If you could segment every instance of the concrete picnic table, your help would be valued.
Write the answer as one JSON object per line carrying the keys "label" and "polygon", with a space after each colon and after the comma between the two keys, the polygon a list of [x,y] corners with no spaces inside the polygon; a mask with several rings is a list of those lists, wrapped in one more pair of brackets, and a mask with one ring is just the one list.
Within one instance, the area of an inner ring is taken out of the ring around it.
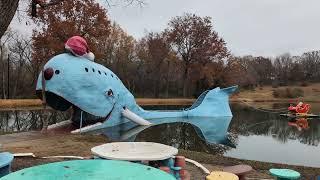
{"label": "concrete picnic table", "polygon": [[138,161],[154,161],[165,160],[171,158],[177,154],[178,154],[178,149],[173,147],[158,143],[150,142],[112,142],[114,143],[109,143],[100,145],[92,148],[91,151],[95,156],[102,158],[113,160]]}
{"label": "concrete picnic table", "polygon": [[147,180],[176,180],[173,176],[165,172],[155,168],[135,163],[125,162],[127,161],[101,160],[76,160],[72,161],[67,161],[52,163],[47,164],[28,168],[15,172],[1,178],[1,180],[21,180],[19,179],[28,180],[54,180],[58,179],[73,180],[97,180],[106,179],[111,180],[115,179],[120,180],[128,180],[132,179]]}
{"label": "concrete picnic table", "polygon": [[228,172],[218,171],[214,171],[209,174],[211,175],[206,176],[206,180],[239,180],[238,176],[237,176],[234,174]]}
{"label": "concrete picnic table", "polygon": [[8,152],[3,152],[1,153],[0,154],[0,177],[1,177],[8,174],[9,172],[10,174],[11,164],[12,162],[14,157],[13,154],[12,154]]}
{"label": "concrete picnic table", "polygon": [[300,178],[301,174],[299,172],[289,169],[277,169],[273,168],[268,171],[272,174],[271,175],[276,177],[277,179],[278,180],[295,180]]}

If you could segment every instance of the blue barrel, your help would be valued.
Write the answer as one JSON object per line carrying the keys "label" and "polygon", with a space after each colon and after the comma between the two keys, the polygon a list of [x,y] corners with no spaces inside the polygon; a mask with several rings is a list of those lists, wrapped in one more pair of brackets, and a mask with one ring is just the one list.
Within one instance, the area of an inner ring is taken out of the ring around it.
{"label": "blue barrel", "polygon": [[4,176],[10,173],[11,169],[11,164],[13,160],[13,155],[11,153],[7,152],[3,152],[1,153],[0,154],[0,177]]}

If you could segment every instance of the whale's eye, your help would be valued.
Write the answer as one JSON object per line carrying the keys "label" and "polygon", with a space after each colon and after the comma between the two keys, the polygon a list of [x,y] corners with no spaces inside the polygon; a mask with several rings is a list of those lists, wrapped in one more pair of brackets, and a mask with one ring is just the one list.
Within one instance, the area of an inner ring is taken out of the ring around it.
{"label": "whale's eye", "polygon": [[55,70],[55,74],[59,74],[61,72],[59,70]]}
{"label": "whale's eye", "polygon": [[110,96],[113,96],[113,92],[110,88],[107,93],[109,97]]}

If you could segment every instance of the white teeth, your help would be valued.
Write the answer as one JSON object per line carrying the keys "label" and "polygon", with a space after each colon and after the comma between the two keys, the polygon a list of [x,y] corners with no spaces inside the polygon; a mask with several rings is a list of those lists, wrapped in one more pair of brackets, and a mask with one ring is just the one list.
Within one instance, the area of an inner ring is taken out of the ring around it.
{"label": "white teeth", "polygon": [[152,124],[148,121],[142,118],[131,111],[127,108],[124,108],[122,112],[122,115],[126,118],[140,125],[147,126]]}
{"label": "white teeth", "polygon": [[97,123],[92,125],[86,126],[82,128],[81,127],[81,132],[80,129],[77,129],[70,132],[73,134],[75,134],[83,132],[87,132],[93,130],[93,129],[98,127],[99,126],[103,124],[100,122]]}

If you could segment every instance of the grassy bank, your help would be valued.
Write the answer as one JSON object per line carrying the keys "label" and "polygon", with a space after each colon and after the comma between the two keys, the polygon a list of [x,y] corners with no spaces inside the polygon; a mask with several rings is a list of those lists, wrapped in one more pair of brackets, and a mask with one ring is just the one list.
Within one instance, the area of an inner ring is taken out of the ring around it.
{"label": "grassy bank", "polygon": [[[320,84],[318,83],[314,83],[316,84],[311,84],[307,86],[286,86],[274,88],[272,86],[268,86],[258,87],[251,90],[242,90],[231,99],[244,100],[250,102],[250,101],[257,102],[291,102],[289,101],[296,102],[297,100],[301,100],[307,102],[320,102]],[[287,94],[285,93],[280,97],[276,97],[275,94],[280,93],[280,92],[287,92]],[[292,94],[296,90],[302,91],[302,95],[298,94]],[[296,97],[292,97],[290,96],[296,95]]]}
{"label": "grassy bank", "polygon": [[[5,109],[24,108],[37,108],[42,106],[42,101],[38,99],[3,99],[1,100],[0,101],[0,109]],[[143,98],[137,98],[136,100],[139,105],[144,106],[164,105],[190,105],[196,100],[191,98],[189,99],[176,98],[172,99],[163,99]]]}
{"label": "grassy bank", "polygon": [[[231,102],[243,102],[241,101],[250,102],[295,102],[301,100],[307,102],[313,102],[317,103],[320,102],[320,84],[318,83],[316,84],[311,84],[305,87],[299,86],[287,86],[274,88],[270,86],[258,87],[254,89],[250,90],[240,90],[240,92],[236,94],[231,97]],[[196,99],[190,98],[176,98],[166,99],[144,98],[137,98],[136,100],[138,104],[142,106],[159,105],[191,105]],[[7,100],[0,100],[0,109],[8,109],[26,107],[42,107],[42,102],[38,99],[11,99]],[[290,97],[286,97],[287,94],[282,95],[282,97],[274,97],[275,92],[279,93],[288,91],[287,89],[294,92],[294,90],[299,89],[299,91],[303,92],[303,96],[294,98]]]}

